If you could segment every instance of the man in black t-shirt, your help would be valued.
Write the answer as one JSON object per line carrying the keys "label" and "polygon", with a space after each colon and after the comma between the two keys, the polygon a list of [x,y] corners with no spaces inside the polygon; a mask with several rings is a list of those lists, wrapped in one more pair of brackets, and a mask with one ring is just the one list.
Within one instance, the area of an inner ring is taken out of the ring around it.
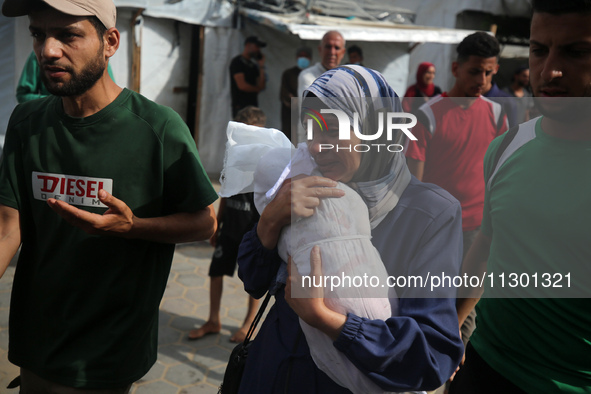
{"label": "man in black t-shirt", "polygon": [[250,105],[258,107],[257,94],[265,88],[265,58],[260,49],[267,45],[255,36],[251,36],[246,39],[243,52],[232,60],[230,67],[231,93],[232,107],[232,117],[235,117],[239,110]]}

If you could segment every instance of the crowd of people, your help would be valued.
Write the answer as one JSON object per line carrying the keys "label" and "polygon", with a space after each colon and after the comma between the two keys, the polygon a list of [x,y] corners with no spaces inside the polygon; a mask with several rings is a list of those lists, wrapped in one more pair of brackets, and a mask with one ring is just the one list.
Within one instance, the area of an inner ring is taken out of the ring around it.
{"label": "crowd of people", "polygon": [[[246,318],[230,340],[242,343],[255,316],[259,298],[268,293],[276,299],[249,349],[239,393],[296,393],[421,392],[442,387],[451,394],[488,393],[591,393],[591,298],[509,296],[488,283],[460,294],[451,284],[426,295],[423,289],[401,286],[388,298],[386,314],[380,319],[362,311],[336,308],[320,285],[305,297],[298,296],[304,273],[318,280],[341,252],[347,260],[353,247],[326,247],[337,239],[362,239],[390,277],[424,278],[436,272],[442,275],[563,272],[565,267],[582,267],[568,282],[575,289],[588,289],[588,263],[591,253],[584,226],[591,220],[591,189],[586,183],[591,145],[586,97],[591,96],[591,2],[584,0],[533,0],[529,65],[516,68],[510,85],[501,90],[492,79],[499,69],[499,42],[484,31],[470,34],[458,46],[450,68],[455,82],[446,92],[434,84],[436,67],[426,61],[418,66],[415,83],[400,97],[379,72],[363,66],[363,50],[355,44],[347,48],[344,35],[334,29],[325,33],[317,49],[320,61],[312,65],[313,51],[306,46],[295,50],[295,65],[281,75],[282,139],[308,142],[273,152],[281,157],[267,187],[222,198],[216,215],[213,204],[218,197],[202,165],[191,134],[177,113],[113,82],[108,61],[117,52],[121,37],[116,25],[116,6],[109,0],[53,0],[33,1],[3,0],[2,13],[9,17],[28,15],[34,47],[18,87],[19,102],[10,119],[0,168],[0,278],[20,247],[12,293],[9,328],[9,360],[20,367],[20,376],[10,385],[24,393],[129,393],[132,384],[148,372],[157,359],[158,309],[168,279],[175,243],[209,240],[215,248],[210,267],[210,315],[204,325],[189,332],[191,341],[221,331],[220,304],[224,276],[232,276],[237,268],[250,302]],[[251,35],[229,66],[233,121],[264,129],[267,117],[258,106],[258,94],[267,87],[265,41]],[[331,214],[332,202],[354,196],[363,216],[358,235],[337,230],[353,228],[346,208]],[[410,133],[401,126],[376,134],[381,115],[406,111],[415,116]],[[318,225],[319,219],[332,230],[290,236],[290,230]],[[401,146],[399,151],[353,149],[369,139],[377,146]],[[361,260],[343,261],[343,275],[363,265],[364,253],[356,253]],[[347,363],[319,365],[321,357],[336,354]],[[301,99],[300,109],[291,108],[293,97]],[[328,343],[331,351],[318,353]]]}

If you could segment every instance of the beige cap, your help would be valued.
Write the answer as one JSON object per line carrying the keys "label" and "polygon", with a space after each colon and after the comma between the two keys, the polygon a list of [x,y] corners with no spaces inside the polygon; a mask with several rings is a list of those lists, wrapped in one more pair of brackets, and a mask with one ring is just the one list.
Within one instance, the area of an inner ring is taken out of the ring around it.
{"label": "beige cap", "polygon": [[53,8],[65,14],[76,16],[96,16],[104,25],[108,29],[116,26],[116,8],[112,0],[4,0],[2,11],[3,15],[10,17],[28,15],[34,5],[40,1],[43,1]]}

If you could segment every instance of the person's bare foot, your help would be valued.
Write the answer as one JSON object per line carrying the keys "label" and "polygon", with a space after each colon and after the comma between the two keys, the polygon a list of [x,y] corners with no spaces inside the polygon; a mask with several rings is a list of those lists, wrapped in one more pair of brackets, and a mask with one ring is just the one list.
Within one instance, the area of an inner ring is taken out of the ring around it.
{"label": "person's bare foot", "polygon": [[230,342],[239,343],[243,342],[245,339],[247,334],[250,327],[251,326],[243,326],[233,334],[230,338]]}
{"label": "person's bare foot", "polygon": [[199,328],[191,330],[188,336],[188,340],[197,340],[202,338],[207,335],[212,334],[218,334],[221,330],[221,323],[216,323],[208,321]]}

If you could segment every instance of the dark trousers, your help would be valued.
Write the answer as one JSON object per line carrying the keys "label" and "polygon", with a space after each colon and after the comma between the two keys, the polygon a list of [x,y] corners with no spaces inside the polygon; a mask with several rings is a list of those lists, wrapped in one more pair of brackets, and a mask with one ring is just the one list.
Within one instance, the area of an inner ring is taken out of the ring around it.
{"label": "dark trousers", "polygon": [[65,386],[52,382],[42,378],[28,370],[21,368],[20,373],[21,382],[20,383],[20,394],[128,394],[131,388],[131,384],[123,388],[111,389],[100,389],[96,390],[90,389],[78,389]]}
{"label": "dark trousers", "polygon": [[449,389],[449,394],[525,394],[525,392],[496,371],[482,359],[473,347],[471,343],[468,343],[465,363],[453,380]]}

